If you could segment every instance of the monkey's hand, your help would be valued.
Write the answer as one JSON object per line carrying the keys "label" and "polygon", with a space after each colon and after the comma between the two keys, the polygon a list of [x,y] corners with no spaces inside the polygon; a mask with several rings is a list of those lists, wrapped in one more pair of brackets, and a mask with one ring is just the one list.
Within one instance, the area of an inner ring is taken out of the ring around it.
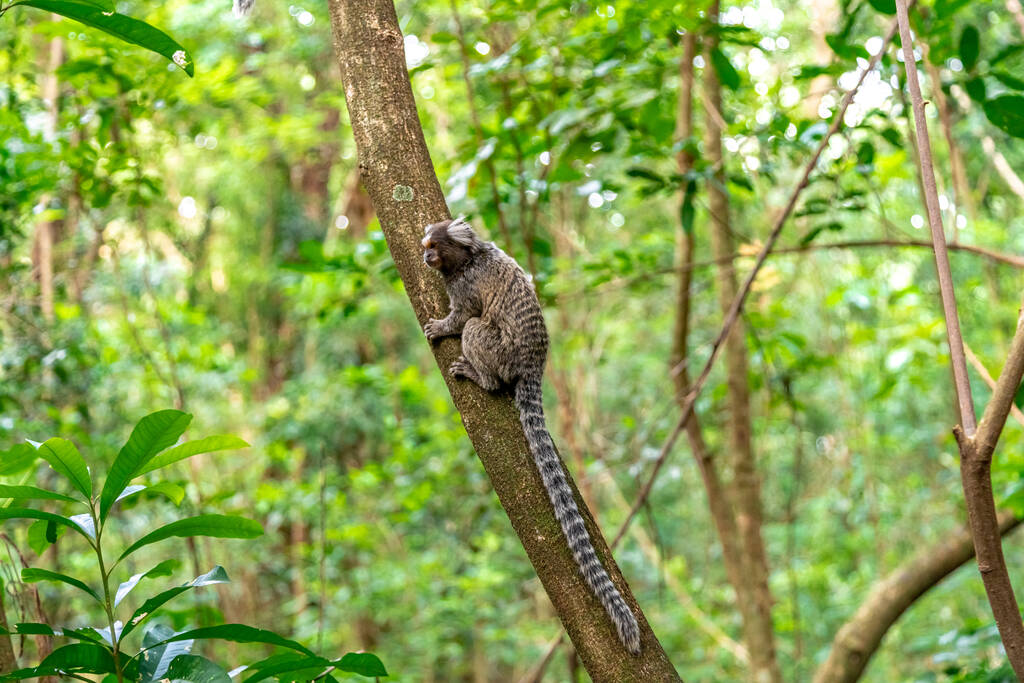
{"label": "monkey's hand", "polygon": [[433,341],[439,338],[446,336],[450,334],[447,329],[447,321],[444,319],[440,320],[434,319],[429,319],[424,328],[425,335],[429,341]]}

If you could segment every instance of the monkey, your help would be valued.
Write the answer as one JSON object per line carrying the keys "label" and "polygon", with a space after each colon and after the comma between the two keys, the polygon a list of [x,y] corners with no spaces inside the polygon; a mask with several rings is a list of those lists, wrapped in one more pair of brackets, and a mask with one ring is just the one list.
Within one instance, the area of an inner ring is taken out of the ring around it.
{"label": "monkey", "polygon": [[542,402],[542,379],[549,342],[544,316],[532,282],[517,262],[493,243],[482,241],[463,218],[426,225],[422,243],[424,264],[441,273],[450,301],[450,313],[443,319],[430,319],[423,328],[428,341],[461,334],[462,355],[449,367],[450,375],[467,379],[492,392],[511,384],[529,449],[566,540],[584,580],[606,610],[624,647],[633,655],[640,653],[640,635],[637,620],[609,577],[596,554],[546,425]]}

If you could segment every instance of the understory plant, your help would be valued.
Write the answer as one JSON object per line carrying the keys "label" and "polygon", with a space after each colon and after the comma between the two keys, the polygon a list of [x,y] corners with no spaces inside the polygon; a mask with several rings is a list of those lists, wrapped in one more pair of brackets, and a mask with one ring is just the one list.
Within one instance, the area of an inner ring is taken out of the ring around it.
{"label": "understory plant", "polygon": [[[170,557],[115,584],[116,577],[124,573],[123,562],[139,549],[171,538],[208,537],[252,539],[264,534],[260,523],[242,516],[203,514],[165,523],[122,548],[113,549],[105,541],[125,519],[111,514],[125,498],[150,493],[167,497],[177,505],[184,499],[185,490],[174,482],[153,480],[156,471],[195,455],[249,446],[235,436],[218,435],[177,444],[193,416],[177,410],[160,410],[144,417],[136,426],[109,468],[105,480],[95,485],[84,458],[71,441],[59,438],[20,444],[0,453],[0,477],[20,476],[22,484],[0,484],[0,520],[35,520],[27,533],[31,544],[45,547],[56,542],[62,531],[71,530],[81,538],[95,554],[96,573],[90,577],[78,577],[42,568],[23,568],[20,578],[27,583],[43,581],[61,583],[97,602],[106,618],[103,626],[60,627],[45,623],[18,623],[4,634],[56,637],[74,641],[54,649],[36,665],[0,675],[2,681],[57,675],[91,682],[98,673],[105,683],[177,681],[204,683],[319,680],[334,681],[341,673],[375,677],[388,675],[380,660],[370,653],[349,653],[335,660],[319,656],[299,643],[271,631],[236,623],[201,627],[179,632],[151,618],[163,605],[191,589],[229,582],[226,570],[219,565],[183,584],[170,587],[143,600],[128,614],[128,596],[142,580],[170,576],[180,562]],[[279,649],[279,654],[230,670],[191,650],[196,642],[207,640],[268,644]],[[23,483],[35,476],[35,465],[40,457],[67,482],[66,492],[41,488]]]}

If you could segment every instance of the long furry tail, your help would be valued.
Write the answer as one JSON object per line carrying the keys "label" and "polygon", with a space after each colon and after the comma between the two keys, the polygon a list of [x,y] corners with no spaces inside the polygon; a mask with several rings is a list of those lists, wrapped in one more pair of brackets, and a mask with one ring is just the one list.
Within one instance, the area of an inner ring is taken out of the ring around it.
{"label": "long furry tail", "polygon": [[640,636],[637,621],[622,597],[611,581],[595,552],[592,543],[565,476],[562,465],[546,427],[543,409],[540,377],[523,377],[517,383],[515,389],[515,401],[520,413],[520,418],[531,452],[568,544],[585,581],[601,602],[615,626],[620,639],[629,652],[637,655],[640,651]]}

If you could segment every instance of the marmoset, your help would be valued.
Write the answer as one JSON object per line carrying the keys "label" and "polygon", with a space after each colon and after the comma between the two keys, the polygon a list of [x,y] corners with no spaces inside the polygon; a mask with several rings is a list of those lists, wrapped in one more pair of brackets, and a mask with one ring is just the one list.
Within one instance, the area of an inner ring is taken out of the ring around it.
{"label": "marmoset", "polygon": [[516,261],[495,245],[481,240],[466,221],[457,219],[427,225],[422,243],[424,263],[442,274],[450,302],[450,314],[442,320],[430,319],[423,329],[429,340],[462,333],[462,356],[450,366],[451,375],[470,379],[490,392],[512,384],[516,404],[531,453],[568,544],[585,581],[603,605],[627,650],[636,655],[640,650],[639,624],[598,559],[547,429],[542,404],[542,379],[548,346],[548,335],[540,304],[530,279]]}

